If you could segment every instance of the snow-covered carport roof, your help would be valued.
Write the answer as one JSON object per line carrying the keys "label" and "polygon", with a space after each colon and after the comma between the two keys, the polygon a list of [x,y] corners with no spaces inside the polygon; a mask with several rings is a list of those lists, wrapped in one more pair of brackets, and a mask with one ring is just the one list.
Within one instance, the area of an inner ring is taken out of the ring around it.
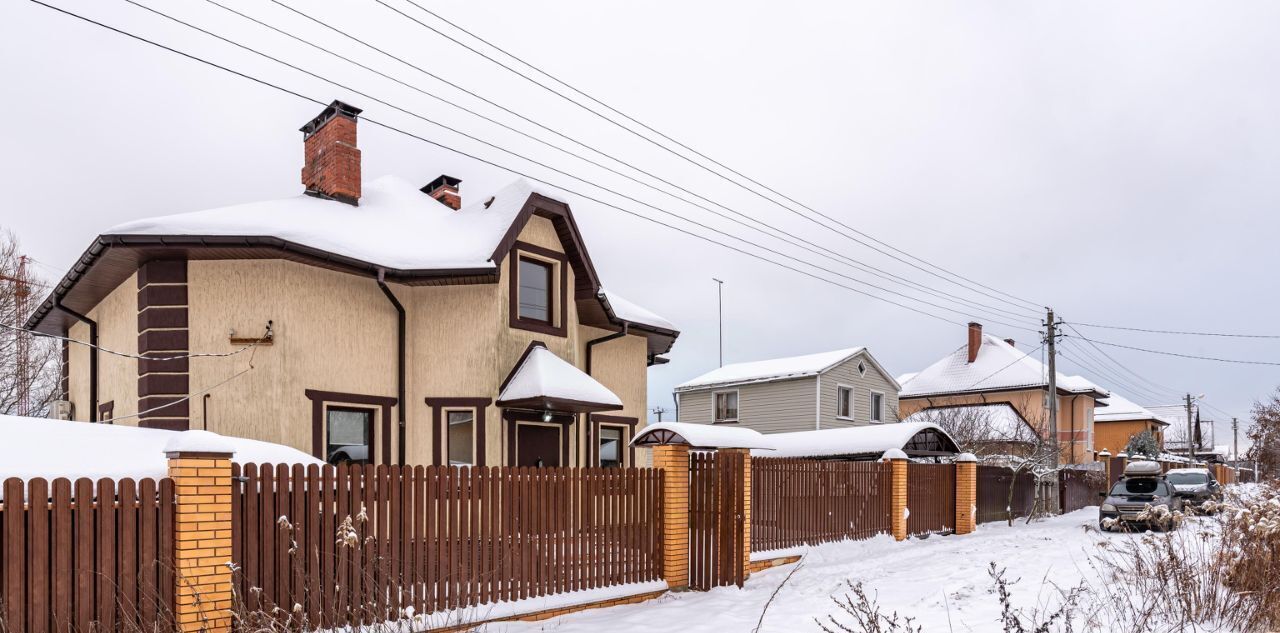
{"label": "snow-covered carport roof", "polygon": [[634,437],[631,443],[634,446],[687,445],[693,448],[708,449],[724,449],[733,448],[750,449],[768,452],[773,448],[772,435],[767,436],[748,428],[718,425],[672,422],[661,422],[647,426]]}
{"label": "snow-covered carport roof", "polygon": [[934,457],[957,455],[960,451],[955,441],[940,427],[932,423],[920,422],[910,423],[904,422],[877,425],[774,434],[768,436],[775,450],[760,452],[752,451],[753,456],[834,459],[869,460],[879,459],[887,450],[901,450],[910,457]]}

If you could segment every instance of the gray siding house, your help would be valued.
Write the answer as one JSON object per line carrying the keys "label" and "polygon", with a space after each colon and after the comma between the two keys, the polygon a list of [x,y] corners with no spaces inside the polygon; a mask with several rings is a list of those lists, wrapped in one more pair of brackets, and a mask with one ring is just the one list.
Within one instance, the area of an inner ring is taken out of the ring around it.
{"label": "gray siding house", "polygon": [[801,356],[726,365],[675,387],[678,420],[682,422],[714,424],[737,424],[766,434],[847,427],[898,421],[898,383],[863,346]]}

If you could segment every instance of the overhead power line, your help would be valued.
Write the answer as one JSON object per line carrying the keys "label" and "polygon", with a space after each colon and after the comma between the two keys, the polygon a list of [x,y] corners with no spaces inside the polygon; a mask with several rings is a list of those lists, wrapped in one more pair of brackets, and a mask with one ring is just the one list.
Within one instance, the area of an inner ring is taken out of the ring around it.
{"label": "overhead power line", "polygon": [[1093,350],[1119,369],[1155,389],[1157,393],[1164,392],[1171,394],[1176,398],[1181,396],[1186,391],[1172,388],[1152,380],[1140,373],[1131,369],[1092,341],[1084,337],[1082,333],[1069,323],[1065,326],[1076,334],[1070,340],[1078,339],[1086,341]]}
{"label": "overhead power line", "polygon": [[1234,359],[1204,356],[1158,350],[1090,339],[1083,337],[1076,337],[1090,342],[1094,344],[1126,349],[1154,354],[1193,359],[1235,364],[1274,366],[1280,366],[1280,362]]}
{"label": "overhead power line", "polygon": [[1085,323],[1079,322],[1072,322],[1073,324],[1085,327],[1152,333],[1178,335],[1257,339],[1280,339],[1280,335],[1228,333],[1154,329]]}
{"label": "overhead power line", "polygon": [[88,347],[118,357],[141,360],[158,361],[167,361],[196,358],[220,358],[231,357],[252,349],[271,339],[272,334],[269,326],[264,336],[240,348],[230,352],[216,353],[193,353],[177,354],[169,356],[151,356],[135,354],[114,350],[89,342],[69,337],[41,332],[36,330],[0,323],[0,327],[13,331],[56,340]]}
{"label": "overhead power line", "polygon": [[[444,124],[373,95],[306,69],[155,9],[133,0],[123,0],[130,4],[181,25],[209,36],[339,88],[367,98],[405,114],[482,144],[488,147],[554,172],[583,184],[594,187],[657,212],[734,239],[773,254],[874,289],[905,299],[969,317],[972,313],[942,305],[898,292],[796,257],[756,242],[721,231],[705,224],[563,170],[539,160],[508,149],[451,126]],[[1019,325],[993,319],[997,323],[1018,329]],[[718,213],[719,217],[742,224]]]}
{"label": "overhead power line", "polygon": [[[865,246],[895,260],[943,280],[964,287],[957,279],[998,294],[992,294],[973,288],[966,288],[990,298],[1024,308],[1029,307],[1040,309],[1038,304],[985,285],[904,251],[798,201],[692,148],[613,108],[558,79],[546,72],[482,39],[491,47],[584,96],[655,134],[773,194],[769,196],[660,143],[556,90],[547,85],[429,25],[382,0],[374,0],[379,4],[430,31],[482,57],[548,92],[625,131],[776,206]],[[867,241],[841,231],[781,202],[779,197],[859,236]],[[923,265],[947,273],[948,277],[894,254],[898,253]],[[412,0],[405,1],[429,15],[437,16]]]}
{"label": "overhead power line", "polygon": [[[674,225],[669,224],[591,195],[586,194],[482,157],[452,147],[445,144],[369,117],[362,117],[363,121],[376,126],[420,141],[456,154],[537,182],[558,188],[570,194],[718,246],[843,289],[953,325],[964,325],[927,311],[903,304],[838,282],[788,264],[770,259],[759,254]],[[161,49],[321,106],[326,106],[327,102],[183,51],[130,32],[39,0],[28,1],[85,22]],[[713,233],[734,237],[721,231],[710,229]]]}
{"label": "overhead power line", "polygon": [[[557,151],[602,169],[678,201],[685,203],[774,239],[779,239],[793,246],[891,282],[909,286],[914,290],[960,304],[987,314],[998,313],[994,318],[1024,319],[1027,315],[958,296],[895,274],[853,258],[770,224],[704,196],[543,124],[444,79],[433,73],[297,9],[278,2],[280,6],[361,45],[475,97],[521,119],[612,161],[753,223],[749,224],[736,220],[704,205],[674,193],[668,188],[656,186],[583,155],[566,149],[467,107],[459,104],[273,25],[222,4],[216,0],[204,1],[265,28],[410,89],[451,107]],[[817,249],[823,253],[816,253],[811,249]],[[136,5],[155,12],[148,7]]]}

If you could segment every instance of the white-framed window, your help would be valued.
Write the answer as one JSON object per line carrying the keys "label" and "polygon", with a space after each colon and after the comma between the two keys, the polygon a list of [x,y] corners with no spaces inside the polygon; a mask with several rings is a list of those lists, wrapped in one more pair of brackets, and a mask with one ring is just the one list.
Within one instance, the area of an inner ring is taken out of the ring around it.
{"label": "white-framed window", "polygon": [[836,394],[837,400],[836,414],[838,418],[849,419],[853,419],[854,403],[854,391],[852,387],[844,385],[838,385]]}
{"label": "white-framed window", "polygon": [[737,390],[733,391],[716,392],[713,394],[714,412],[714,421],[717,423],[737,422],[739,415],[739,395]]}
{"label": "white-framed window", "polygon": [[869,418],[872,423],[879,423],[884,421],[884,398],[885,394],[881,392],[870,390],[869,407],[870,414]]}
{"label": "white-framed window", "polygon": [[446,410],[448,440],[447,438],[448,464],[453,465],[475,465],[475,450],[474,446],[475,430],[475,413],[473,409]]}

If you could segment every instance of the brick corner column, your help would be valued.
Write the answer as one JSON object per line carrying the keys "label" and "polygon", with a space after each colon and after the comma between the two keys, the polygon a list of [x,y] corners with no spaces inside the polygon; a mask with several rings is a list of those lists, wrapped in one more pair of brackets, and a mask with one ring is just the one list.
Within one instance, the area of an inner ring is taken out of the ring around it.
{"label": "brick corner column", "polygon": [[1109,485],[1111,478],[1111,454],[1108,450],[1104,449],[1097,454],[1097,460],[1103,464],[1104,468],[1104,476]]}
{"label": "brick corner column", "polygon": [[169,477],[174,481],[176,500],[174,524],[174,618],[178,632],[229,633],[231,629],[232,572],[230,567],[232,548],[231,493],[231,452],[224,445],[212,450],[201,450],[185,447],[166,451]]}
{"label": "brick corner column", "polygon": [[881,461],[888,461],[891,465],[891,530],[895,539],[901,541],[907,538],[908,459],[901,450],[889,450],[882,456]]}
{"label": "brick corner column", "polygon": [[190,404],[187,398],[190,392],[189,325],[187,262],[183,260],[153,260],[140,265],[137,275],[137,310],[138,352],[143,358],[138,361],[137,393],[138,397],[138,426],[184,431],[190,427]]}
{"label": "brick corner column", "polygon": [[689,477],[689,447],[685,445],[660,445],[653,448],[653,465],[662,472],[662,513],[663,537],[662,550],[663,554],[662,573],[670,589],[680,589],[688,587],[689,569],[689,512],[688,499]]}
{"label": "brick corner column", "polygon": [[960,535],[969,534],[976,530],[977,459],[972,453],[963,453],[957,457],[955,465],[956,469],[955,478],[955,534]]}

